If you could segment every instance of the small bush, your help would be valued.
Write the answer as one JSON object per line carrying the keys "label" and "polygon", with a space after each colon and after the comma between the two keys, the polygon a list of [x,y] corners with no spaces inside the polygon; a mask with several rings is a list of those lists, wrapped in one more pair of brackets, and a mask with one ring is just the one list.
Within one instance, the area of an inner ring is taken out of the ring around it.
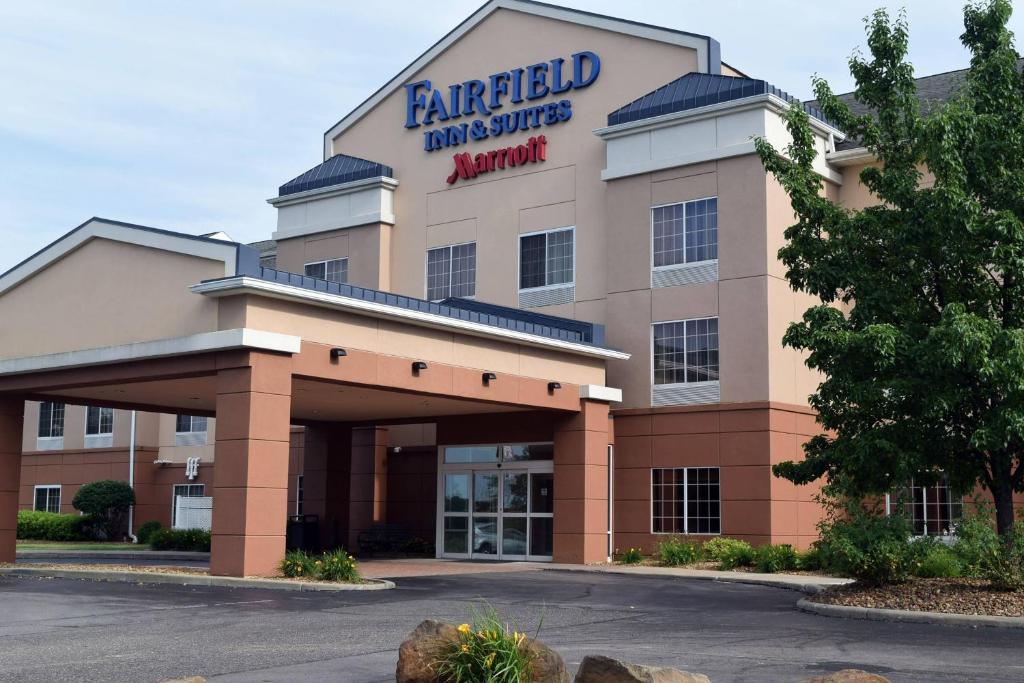
{"label": "small bush", "polygon": [[20,540],[38,540],[68,542],[88,540],[87,529],[90,519],[86,516],[70,514],[62,514],[30,510],[18,510],[16,536]]}
{"label": "small bush", "polygon": [[954,551],[962,563],[964,571],[968,575],[986,579],[996,590],[1021,590],[1024,586],[1024,522],[1016,522],[1007,539],[999,536],[989,516],[980,513],[962,520],[957,526],[956,533],[958,538]]}
{"label": "small bush", "polygon": [[139,544],[149,544],[152,534],[162,528],[162,524],[158,521],[154,520],[150,520],[139,526],[136,535]]}
{"label": "small bush", "polygon": [[305,578],[316,579],[316,568],[314,564],[314,558],[304,551],[294,550],[287,552],[280,565],[280,570],[283,576],[290,578]]}
{"label": "small bush", "polygon": [[134,490],[126,482],[113,480],[102,480],[83,485],[78,490],[72,501],[74,508],[92,517],[94,524],[94,533],[98,540],[117,540],[127,531],[126,517],[129,507],[135,504]]}
{"label": "small bush", "polygon": [[754,552],[754,558],[753,565],[758,572],[767,573],[776,573],[796,569],[798,557],[796,551],[788,544],[780,545],[767,545],[757,548]]}
{"label": "small bush", "polygon": [[717,561],[721,570],[729,570],[739,567],[751,566],[754,561],[754,549],[750,544],[742,540],[727,538],[715,538],[706,542],[702,548],[709,559]]}
{"label": "small bush", "polygon": [[847,517],[824,522],[820,525],[821,537],[819,548],[825,558],[827,569],[831,572],[853,578],[867,585],[883,585],[906,582],[929,546],[911,541],[911,529],[907,520],[899,516],[885,516],[856,507],[848,510]]}
{"label": "small bush", "polygon": [[704,556],[703,550],[700,544],[689,542],[674,537],[665,540],[658,544],[656,551],[660,564],[669,567],[689,565],[701,561]]}
{"label": "small bush", "polygon": [[449,647],[442,651],[434,665],[438,680],[453,683],[520,683],[532,680],[534,653],[529,647],[526,635],[501,622],[493,608],[488,608],[485,612],[474,616],[472,625],[463,623],[458,627],[459,639]]}
{"label": "small bush", "polygon": [[937,544],[926,552],[915,569],[915,576],[922,578],[956,578],[963,575],[963,564],[954,550],[941,544]]}
{"label": "small bush", "polygon": [[209,552],[211,543],[210,532],[198,529],[159,529],[151,534],[149,543],[152,550],[165,551],[182,551]]}
{"label": "small bush", "polygon": [[643,556],[639,548],[631,548],[620,554],[619,562],[628,565],[638,564],[643,561]]}
{"label": "small bush", "polygon": [[825,568],[825,559],[821,549],[816,542],[805,551],[797,553],[796,564],[797,569],[805,571],[818,571]]}
{"label": "small bush", "polygon": [[311,555],[304,551],[289,551],[285,556],[280,565],[280,571],[284,577],[337,582],[357,582],[360,578],[355,559],[343,549],[337,549],[317,555]]}

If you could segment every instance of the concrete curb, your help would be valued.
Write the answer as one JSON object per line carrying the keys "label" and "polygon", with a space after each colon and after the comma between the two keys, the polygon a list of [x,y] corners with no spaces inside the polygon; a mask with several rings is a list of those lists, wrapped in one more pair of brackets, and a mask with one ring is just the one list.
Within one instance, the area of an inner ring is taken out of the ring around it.
{"label": "concrete curb", "polygon": [[93,550],[71,551],[33,550],[21,550],[16,553],[16,559],[33,561],[51,559],[69,560],[84,559],[126,559],[130,560],[139,559],[147,560],[192,561],[208,561],[211,555],[207,552],[133,550]]}
{"label": "concrete curb", "polygon": [[621,567],[613,565],[586,566],[560,565],[544,569],[548,571],[573,571],[638,576],[661,577],[758,585],[794,590],[807,594],[815,594],[835,586],[852,583],[852,580],[830,578],[826,581],[816,581],[811,577],[799,575],[776,575],[710,570],[691,570],[660,567]]}
{"label": "concrete curb", "polygon": [[913,623],[934,624],[973,627],[987,627],[1017,629],[1024,629],[1024,618],[976,615],[967,615],[946,613],[874,608],[817,603],[802,597],[797,603],[797,607],[802,611],[823,616],[852,619]]}
{"label": "concrete curb", "polygon": [[170,584],[190,586],[211,586],[235,588],[250,588],[293,591],[316,591],[325,592],[385,590],[395,588],[395,583],[385,579],[366,579],[370,583],[354,584],[307,583],[268,579],[224,577],[201,575],[121,571],[89,570],[69,570],[42,568],[5,567],[0,569],[0,576],[76,579],[128,583]]}

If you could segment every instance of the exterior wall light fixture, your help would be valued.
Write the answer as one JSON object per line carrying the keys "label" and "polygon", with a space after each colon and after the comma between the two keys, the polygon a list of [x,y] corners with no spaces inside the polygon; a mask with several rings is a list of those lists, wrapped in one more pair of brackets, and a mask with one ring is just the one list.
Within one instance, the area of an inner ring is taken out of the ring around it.
{"label": "exterior wall light fixture", "polygon": [[421,371],[427,369],[428,366],[426,362],[420,361],[414,361],[412,364],[412,373],[417,376]]}
{"label": "exterior wall light fixture", "polygon": [[497,379],[496,373],[491,372],[483,372],[482,375],[482,381],[485,386],[489,386],[490,382]]}
{"label": "exterior wall light fixture", "polygon": [[338,358],[347,356],[347,352],[345,348],[335,347],[330,349],[330,358],[333,360],[337,360]]}
{"label": "exterior wall light fixture", "polygon": [[561,388],[561,384],[558,382],[550,382],[547,384],[548,392],[552,393],[556,390]]}

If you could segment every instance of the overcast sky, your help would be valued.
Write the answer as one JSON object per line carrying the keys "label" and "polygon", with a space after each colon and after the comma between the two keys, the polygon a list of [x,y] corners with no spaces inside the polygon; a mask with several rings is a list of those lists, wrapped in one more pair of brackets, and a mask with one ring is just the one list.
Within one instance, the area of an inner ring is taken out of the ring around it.
{"label": "overcast sky", "polygon": [[[323,132],[477,8],[483,0],[334,2],[176,0],[172,2],[94,2],[83,0],[32,2],[3,1],[0,43],[0,273],[93,215],[195,233],[223,230],[239,241],[266,240],[274,229],[275,210],[265,203],[277,186],[321,161]],[[822,3],[803,0],[565,0],[568,6],[713,36],[720,41],[724,60],[756,78],[763,78],[797,96],[809,98],[811,74],[824,75],[840,93],[852,87],[845,63],[853,50],[864,43],[862,18],[878,6],[907,7],[911,28],[911,57],[919,76],[965,67],[969,58],[957,40],[963,25],[959,0],[831,0]],[[1013,28],[1019,34],[1023,15],[1014,17]]]}

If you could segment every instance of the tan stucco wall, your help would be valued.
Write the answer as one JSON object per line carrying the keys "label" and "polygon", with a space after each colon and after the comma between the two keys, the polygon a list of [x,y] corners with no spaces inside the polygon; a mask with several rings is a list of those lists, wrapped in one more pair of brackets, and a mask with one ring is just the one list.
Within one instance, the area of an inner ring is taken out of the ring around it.
{"label": "tan stucco wall", "polygon": [[188,287],[204,279],[223,277],[225,267],[221,262],[103,239],[94,239],[0,296],[0,358],[14,358],[177,337],[216,329],[216,302],[190,292]]}
{"label": "tan stucco wall", "polygon": [[277,244],[277,267],[292,272],[303,273],[305,264],[333,259],[348,258],[348,283],[375,289],[390,290],[390,238],[392,227],[386,224],[375,223],[368,225],[320,233],[314,235],[280,240]]}

